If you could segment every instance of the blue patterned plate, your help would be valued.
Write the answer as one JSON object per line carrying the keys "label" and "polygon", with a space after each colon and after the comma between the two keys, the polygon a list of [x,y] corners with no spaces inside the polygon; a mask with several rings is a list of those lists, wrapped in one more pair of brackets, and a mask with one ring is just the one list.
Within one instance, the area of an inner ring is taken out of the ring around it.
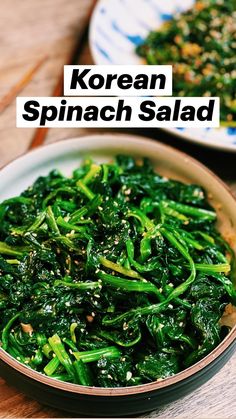
{"label": "blue patterned plate", "polygon": [[[92,17],[90,28],[90,45],[93,57],[96,64],[142,64],[142,59],[135,54],[135,48],[147,35],[150,30],[157,29],[165,21],[171,19],[176,12],[181,12],[193,6],[194,0],[99,0]],[[226,150],[236,151],[236,128],[207,129],[198,129],[188,128],[182,129],[172,128],[168,128],[169,132],[187,139],[204,145]]]}

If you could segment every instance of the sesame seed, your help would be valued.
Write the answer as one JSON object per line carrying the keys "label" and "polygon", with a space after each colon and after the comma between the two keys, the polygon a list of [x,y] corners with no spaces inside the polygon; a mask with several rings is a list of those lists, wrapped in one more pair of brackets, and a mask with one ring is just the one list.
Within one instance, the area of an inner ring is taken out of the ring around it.
{"label": "sesame seed", "polygon": [[129,381],[130,380],[132,376],[132,372],[128,371],[126,375],[126,380]]}

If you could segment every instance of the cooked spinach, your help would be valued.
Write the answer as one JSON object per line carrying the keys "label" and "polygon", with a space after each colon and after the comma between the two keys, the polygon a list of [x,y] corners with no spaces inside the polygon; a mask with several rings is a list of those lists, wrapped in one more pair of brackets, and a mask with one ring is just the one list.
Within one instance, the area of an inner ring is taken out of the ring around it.
{"label": "cooked spinach", "polygon": [[131,157],[118,155],[114,162],[99,164],[87,159],[69,178],[54,170],[47,176],[38,178],[35,183],[19,196],[0,203],[0,339],[2,348],[22,363],[53,378],[83,385],[110,387],[136,385],[171,376],[199,360],[216,347],[225,336],[225,328],[221,328],[219,322],[226,304],[236,302],[236,295],[230,276],[232,251],[216,229],[217,214],[209,204],[204,190],[198,185],[188,185],[158,175],[149,160],[137,161]]}
{"label": "cooked spinach", "polygon": [[146,60],[148,64],[171,64],[173,68],[174,79],[173,94],[177,96],[219,96],[221,101],[221,125],[236,127],[236,97],[235,72],[236,58],[235,54],[236,26],[235,12],[236,8],[236,0],[221,1],[217,0],[196,0],[192,8],[183,13],[176,13],[173,19],[164,23],[159,30],[150,32],[142,44],[137,47],[137,53]]}

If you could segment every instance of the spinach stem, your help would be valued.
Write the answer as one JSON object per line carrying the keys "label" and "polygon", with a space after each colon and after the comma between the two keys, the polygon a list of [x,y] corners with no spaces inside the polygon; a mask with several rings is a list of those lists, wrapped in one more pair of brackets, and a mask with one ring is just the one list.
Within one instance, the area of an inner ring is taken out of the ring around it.
{"label": "spinach stem", "polygon": [[120,350],[116,347],[115,346],[111,346],[109,347],[81,352],[75,352],[73,353],[76,359],[79,360],[83,361],[85,363],[95,362],[102,358],[119,358],[122,354]]}
{"label": "spinach stem", "polygon": [[49,343],[52,348],[53,351],[62,365],[63,365],[69,375],[74,375],[74,371],[71,359],[66,351],[64,346],[60,338],[57,334],[56,334],[51,337],[48,340]]}

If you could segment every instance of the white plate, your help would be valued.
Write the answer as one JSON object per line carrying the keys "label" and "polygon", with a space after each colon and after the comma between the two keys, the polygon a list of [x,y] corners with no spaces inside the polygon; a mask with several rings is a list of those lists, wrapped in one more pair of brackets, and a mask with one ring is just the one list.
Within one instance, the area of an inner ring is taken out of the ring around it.
{"label": "white plate", "polygon": [[[90,45],[95,64],[142,64],[142,59],[135,52],[135,47],[146,37],[150,30],[157,29],[165,21],[171,19],[176,12],[181,12],[193,6],[194,0],[99,0],[92,17],[90,28]],[[189,128],[183,129],[169,128],[168,131],[186,139],[208,146],[225,150],[236,151],[236,128],[204,129],[197,129]]]}

